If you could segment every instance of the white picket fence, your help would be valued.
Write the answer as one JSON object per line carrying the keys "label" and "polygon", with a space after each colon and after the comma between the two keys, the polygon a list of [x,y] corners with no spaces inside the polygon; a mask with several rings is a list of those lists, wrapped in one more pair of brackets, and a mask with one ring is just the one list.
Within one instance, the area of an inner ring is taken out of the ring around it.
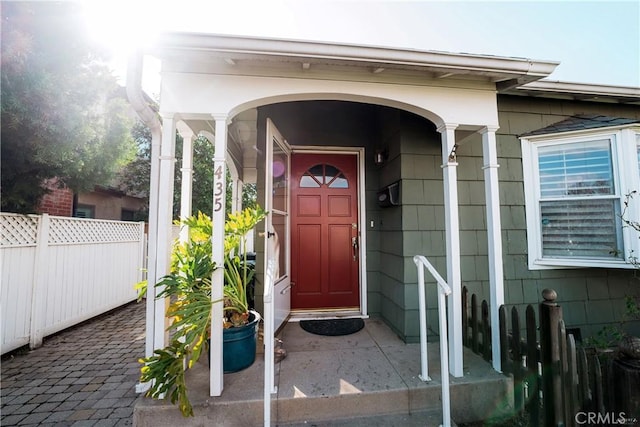
{"label": "white picket fence", "polygon": [[2,354],[27,344],[33,348],[42,344],[42,338],[134,300],[137,296],[133,285],[143,279],[144,248],[145,244],[144,223],[127,222],[60,217],[0,213],[0,259],[1,269],[0,316],[1,350]]}

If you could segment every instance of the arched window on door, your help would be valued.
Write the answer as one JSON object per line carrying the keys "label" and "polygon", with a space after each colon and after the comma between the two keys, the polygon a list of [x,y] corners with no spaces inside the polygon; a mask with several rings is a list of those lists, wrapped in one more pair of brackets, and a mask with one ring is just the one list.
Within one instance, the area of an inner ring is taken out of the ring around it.
{"label": "arched window on door", "polygon": [[349,188],[349,183],[346,177],[339,169],[332,165],[328,164],[317,164],[308,169],[301,177],[299,185],[302,188],[319,188],[323,186],[330,188],[340,188],[342,189]]}

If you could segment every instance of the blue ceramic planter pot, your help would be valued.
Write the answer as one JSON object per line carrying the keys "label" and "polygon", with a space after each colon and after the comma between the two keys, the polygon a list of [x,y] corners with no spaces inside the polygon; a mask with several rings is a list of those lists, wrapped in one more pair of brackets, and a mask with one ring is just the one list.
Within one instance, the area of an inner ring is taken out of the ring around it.
{"label": "blue ceramic planter pot", "polygon": [[230,328],[223,330],[223,369],[225,373],[230,373],[242,370],[250,366],[254,363],[256,355],[256,347],[259,323],[261,316],[256,311],[250,311],[249,319],[249,323],[243,326]]}

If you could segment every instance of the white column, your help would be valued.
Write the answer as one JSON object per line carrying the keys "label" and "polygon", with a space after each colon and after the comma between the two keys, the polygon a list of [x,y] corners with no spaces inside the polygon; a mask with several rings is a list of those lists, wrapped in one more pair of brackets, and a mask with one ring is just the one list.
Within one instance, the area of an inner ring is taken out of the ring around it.
{"label": "white column", "polygon": [[448,322],[449,326],[449,355],[450,373],[455,377],[463,377],[462,311],[461,302],[461,275],[458,200],[457,177],[457,163],[455,153],[456,146],[455,141],[455,130],[458,125],[447,123],[437,129],[442,135],[442,146],[444,193],[445,227],[447,265],[447,282],[453,291],[449,298]]}
{"label": "white column", "polygon": [[492,337],[492,354],[493,366],[495,370],[501,372],[501,365],[499,333],[499,319],[498,310],[500,306],[504,304],[504,293],[502,247],[500,212],[499,189],[496,138],[495,133],[498,127],[486,127],[481,131],[483,144],[483,164],[485,188],[487,227],[489,277],[490,283],[490,309]]}
{"label": "white column", "polygon": [[[172,243],[173,198],[175,163],[175,146],[176,128],[173,114],[163,114],[162,142],[160,147],[157,210],[157,231],[155,280],[167,274],[170,266],[170,254]],[[155,308],[154,349],[163,348],[166,344],[166,328],[165,324],[166,318],[165,299],[155,299]]]}
{"label": "white column", "polygon": [[[226,192],[226,182],[225,163],[227,147],[227,114],[214,114],[215,126],[215,140],[213,191],[213,211],[212,215],[213,225],[212,251],[213,261],[218,267],[212,275],[212,301],[220,301],[223,297],[224,273],[223,269],[225,212]],[[220,396],[223,389],[223,306],[221,302],[213,303],[212,312],[211,339],[210,355],[211,359],[210,374],[210,396]]]}
{"label": "white column", "polygon": [[241,180],[239,179],[237,175],[235,176],[232,175],[233,184],[232,187],[232,211],[238,211],[242,209],[242,190],[243,184]]}
{"label": "white column", "polygon": [[155,284],[159,275],[157,271],[157,258],[158,250],[157,246],[158,238],[157,234],[158,226],[158,209],[160,169],[160,164],[159,160],[160,154],[162,136],[160,131],[152,132],[151,151],[149,202],[148,232],[147,249],[147,279],[146,314],[146,330],[145,357],[152,357],[155,349],[165,347],[161,345],[158,347],[156,340],[156,329],[164,330],[164,323],[156,324],[156,317]]}
{"label": "white column", "polygon": [[[193,147],[194,133],[182,123],[180,122],[179,131],[183,139],[183,150],[181,174],[181,190],[180,213],[180,218],[184,219],[192,215],[192,190],[193,168]],[[180,241],[185,242],[188,240],[189,230],[185,225],[180,229]]]}

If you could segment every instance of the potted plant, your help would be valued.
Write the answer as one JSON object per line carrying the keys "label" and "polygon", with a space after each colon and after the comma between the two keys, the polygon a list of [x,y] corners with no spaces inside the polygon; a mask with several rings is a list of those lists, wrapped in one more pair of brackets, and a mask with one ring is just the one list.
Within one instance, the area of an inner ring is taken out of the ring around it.
{"label": "potted plant", "polygon": [[189,240],[183,243],[176,243],[173,250],[170,273],[162,278],[156,285],[159,289],[158,298],[168,298],[170,303],[166,314],[173,320],[169,326],[170,342],[165,348],[154,351],[154,355],[140,360],[143,365],[141,369],[141,382],[152,384],[145,395],[154,398],[169,398],[172,403],[177,403],[183,415],[192,416],[193,410],[187,396],[185,378],[185,371],[190,368],[198,361],[203,350],[208,350],[212,310],[212,304],[223,303],[224,316],[223,320],[225,341],[223,350],[225,372],[233,372],[251,365],[255,359],[257,329],[260,318],[259,313],[248,310],[247,287],[252,281],[254,272],[252,266],[247,262],[246,235],[266,216],[266,212],[259,208],[251,208],[229,215],[225,227],[224,252],[224,285],[223,300],[211,302],[211,277],[217,266],[212,260],[212,221],[207,215],[199,213],[182,221],[183,226],[189,226]]}
{"label": "potted plant", "polygon": [[225,224],[224,289],[224,323],[223,340],[224,344],[223,359],[224,372],[236,372],[249,366],[255,361],[257,329],[260,319],[260,315],[249,307],[249,293],[254,291],[250,288],[255,273],[254,264],[249,262],[247,247],[247,234],[266,216],[266,212],[259,208],[248,208],[235,214],[230,214]]}

